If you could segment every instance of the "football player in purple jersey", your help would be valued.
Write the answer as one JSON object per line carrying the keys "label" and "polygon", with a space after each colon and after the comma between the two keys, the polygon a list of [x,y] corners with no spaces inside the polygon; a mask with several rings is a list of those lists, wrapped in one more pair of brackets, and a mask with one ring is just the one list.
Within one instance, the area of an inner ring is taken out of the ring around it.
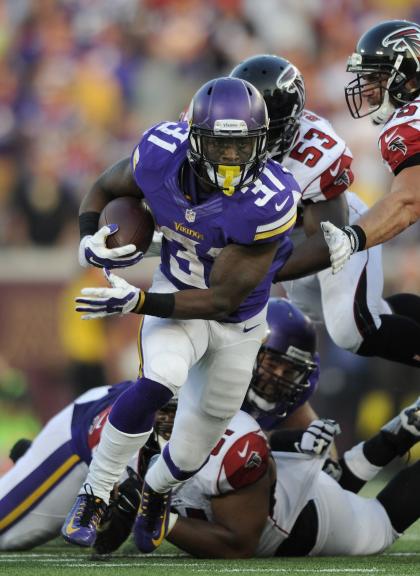
{"label": "football player in purple jersey", "polygon": [[[329,222],[324,223],[323,229],[331,254],[331,262],[334,273],[340,271],[352,254],[384,242],[395,236],[420,219],[420,141],[418,127],[420,115],[420,27],[418,23],[402,20],[390,20],[374,25],[363,34],[357,44],[355,52],[348,58],[347,71],[357,75],[345,88],[346,99],[352,118],[359,118],[370,115],[374,123],[383,126],[379,138],[379,145],[384,162],[394,175],[390,192],[378,202],[353,225],[338,230]],[[416,349],[420,358],[420,350]]]}
{"label": "football player in purple jersey", "polygon": [[[179,391],[179,404],[172,438],[145,479],[140,508],[134,531],[136,544],[141,551],[150,552],[160,545],[168,528],[170,489],[197,473],[241,404],[251,378],[254,361],[265,333],[266,307],[273,275],[293,249],[287,235],[294,226],[300,190],[292,175],[267,157],[268,114],[262,95],[250,84],[235,78],[217,78],[200,87],[193,100],[191,122],[161,122],[144,133],[132,156],[119,162],[100,177],[83,200],[80,211],[81,240],[79,253],[81,264],[103,266],[111,288],[84,288],[76,309],[87,319],[132,312],[142,315],[139,343],[140,375],[135,384],[118,398],[111,411],[85,482],[87,489],[80,493],[61,531],[67,541],[89,547],[95,542],[97,525],[107,506],[111,489],[132,455],[145,444],[152,428],[155,412]],[[141,259],[141,254],[131,254],[133,246],[111,249],[106,248],[106,237],[116,229],[112,225],[96,231],[100,211],[113,198],[125,195],[145,198],[163,235],[160,265],[155,274],[151,290],[144,292],[109,272],[109,268],[131,265]],[[194,378],[188,379],[189,371],[194,371]]]}
{"label": "football player in purple jersey", "polygon": [[267,313],[268,333],[258,353],[249,387],[242,409],[255,418],[266,434],[278,428],[287,420],[287,427],[304,428],[317,417],[308,401],[316,389],[319,377],[319,356],[316,350],[316,332],[309,318],[303,315],[291,302],[284,298],[270,298]]}
{"label": "football player in purple jersey", "polygon": [[[381,246],[377,246],[353,255],[340,275],[334,275],[330,267],[329,252],[320,228],[321,221],[330,220],[337,226],[355,223],[369,208],[349,188],[353,180],[351,165],[353,155],[328,121],[305,108],[305,89],[302,75],[292,63],[278,56],[263,54],[248,58],[234,68],[231,75],[251,82],[264,95],[270,118],[268,145],[270,155],[293,173],[302,191],[296,226],[291,234],[294,250],[284,266],[277,273],[274,280],[282,282],[289,298],[314,321],[322,321],[335,344],[345,349],[363,356],[376,356],[420,367],[420,298],[413,294],[396,294],[384,299]],[[404,116],[404,124],[397,126],[410,136],[415,151],[414,140],[420,147],[416,129],[409,127],[410,117]],[[404,160],[403,155],[398,151],[393,154]]]}

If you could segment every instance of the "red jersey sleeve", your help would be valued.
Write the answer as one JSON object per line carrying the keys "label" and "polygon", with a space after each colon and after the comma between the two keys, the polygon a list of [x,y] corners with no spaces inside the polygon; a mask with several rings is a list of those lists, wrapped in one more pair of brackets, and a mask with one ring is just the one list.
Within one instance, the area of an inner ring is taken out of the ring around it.
{"label": "red jersey sleeve", "polygon": [[335,198],[347,190],[353,182],[354,176],[351,167],[352,161],[352,157],[344,153],[329,167],[329,168],[322,173],[320,180],[320,188],[322,193],[328,201],[329,200]]}
{"label": "red jersey sleeve", "polygon": [[394,173],[398,171],[398,167],[409,158],[420,153],[420,121],[411,123],[409,122],[391,126],[385,131],[381,135],[379,142],[382,157],[384,161]]}
{"label": "red jersey sleeve", "polygon": [[237,440],[228,450],[224,456],[221,466],[218,479],[218,492],[222,493],[241,488],[254,483],[262,477],[266,472],[269,460],[269,449],[266,440],[264,436],[255,432],[249,432]]}
{"label": "red jersey sleeve", "polygon": [[107,420],[112,407],[111,405],[106,407],[103,411],[96,415],[92,422],[91,426],[89,427],[87,441],[88,445],[91,450],[99,443],[103,428]]}

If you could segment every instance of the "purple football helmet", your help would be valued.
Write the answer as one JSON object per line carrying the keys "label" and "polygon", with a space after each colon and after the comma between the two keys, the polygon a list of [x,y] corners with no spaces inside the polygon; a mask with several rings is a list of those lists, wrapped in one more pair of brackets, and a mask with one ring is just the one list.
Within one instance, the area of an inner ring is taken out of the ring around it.
{"label": "purple football helmet", "polygon": [[268,149],[272,157],[281,160],[292,148],[296,142],[300,124],[300,120],[305,104],[305,88],[303,78],[298,69],[287,60],[278,56],[269,54],[264,54],[251,57],[243,61],[232,70],[230,76],[243,79],[254,85],[263,96],[266,103],[270,120],[268,135]]}
{"label": "purple football helmet", "polygon": [[416,98],[420,93],[420,27],[417,23],[404,20],[388,20],[375,25],[362,35],[357,44],[355,52],[348,58],[347,71],[356,74],[356,78],[345,87],[345,94],[348,107],[353,118],[360,118],[370,114],[374,123],[379,124],[386,122],[395,108],[400,108]]}
{"label": "purple football helmet", "polygon": [[306,392],[310,385],[308,381],[311,375],[318,367],[315,361],[316,345],[316,332],[310,320],[288,300],[283,298],[270,298],[268,306],[267,320],[269,329],[267,337],[259,351],[246,399],[257,409],[284,417],[296,405]]}
{"label": "purple football helmet", "polygon": [[255,181],[263,169],[267,160],[267,141],[268,119],[267,109],[264,100],[258,90],[247,82],[239,79],[223,77],[209,81],[198,90],[192,100],[188,114],[190,125],[188,160],[197,177],[229,196],[239,189]]}

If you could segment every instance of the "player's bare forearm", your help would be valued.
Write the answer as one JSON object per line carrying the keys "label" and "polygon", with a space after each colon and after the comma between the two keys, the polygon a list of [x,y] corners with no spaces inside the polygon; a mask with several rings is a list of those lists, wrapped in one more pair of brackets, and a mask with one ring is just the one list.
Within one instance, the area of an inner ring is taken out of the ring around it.
{"label": "player's bare forearm", "polygon": [[342,194],[332,200],[311,204],[305,205],[304,210],[304,227],[306,238],[302,243],[294,247],[293,251],[289,258],[281,269],[276,273],[275,282],[297,279],[317,272],[330,267],[330,258],[329,251],[322,232],[320,229],[320,222],[327,220],[334,223],[338,227],[345,226],[348,222],[348,205],[345,195]]}
{"label": "player's bare forearm", "polygon": [[167,538],[171,542],[194,556],[220,558],[240,558],[253,557],[269,513],[269,504],[270,486],[275,479],[268,471],[262,478],[250,485],[224,495],[212,498],[211,503],[214,522],[209,522],[197,519],[179,518],[173,529]]}
{"label": "player's bare forearm", "polygon": [[300,244],[294,247],[293,251],[290,256],[281,269],[277,271],[274,279],[274,283],[278,282],[297,279],[320,271],[330,267],[330,258],[329,251],[323,236],[322,231],[318,232]]}
{"label": "player's bare forearm", "polygon": [[319,416],[313,409],[309,402],[305,402],[303,405],[298,408],[283,421],[279,425],[280,429],[284,428],[291,429],[306,429],[312,421],[317,419]]}
{"label": "player's bare forearm", "polygon": [[304,226],[305,234],[308,238],[319,232],[320,223],[327,220],[333,223],[335,226],[340,227],[344,226],[348,224],[349,210],[347,200],[345,194],[342,194],[330,200],[306,205],[304,207]]}
{"label": "player's bare forearm", "polygon": [[129,196],[142,197],[141,190],[137,185],[132,174],[131,163],[130,158],[127,157],[114,164],[102,173],[82,200],[80,207],[79,213],[82,214],[86,212],[96,212],[100,213],[106,204],[117,197],[124,196]]}
{"label": "player's bare forearm", "polygon": [[389,240],[420,219],[420,166],[412,166],[401,171],[394,179],[392,184],[390,193],[385,196],[360,218],[355,224],[359,225],[364,231],[366,235],[366,249]]}
{"label": "player's bare forearm", "polygon": [[277,243],[249,246],[241,246],[232,244],[225,247],[216,259],[211,272],[209,289],[195,289],[178,291],[175,295],[175,306],[171,318],[189,319],[196,318],[221,320],[239,307],[241,303],[263,279],[268,272],[277,248]]}
{"label": "player's bare forearm", "polygon": [[180,517],[173,529],[167,537],[168,541],[195,557],[206,558],[238,558],[251,557],[253,551],[248,552],[241,543],[236,541],[235,534],[231,532],[223,526],[218,524],[197,519]]}

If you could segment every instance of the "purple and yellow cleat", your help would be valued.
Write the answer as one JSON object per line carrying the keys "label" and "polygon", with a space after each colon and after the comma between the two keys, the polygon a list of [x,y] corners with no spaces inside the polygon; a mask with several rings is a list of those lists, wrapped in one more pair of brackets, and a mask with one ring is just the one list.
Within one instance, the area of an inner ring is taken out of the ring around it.
{"label": "purple and yellow cleat", "polygon": [[89,547],[94,545],[98,527],[105,513],[107,507],[104,501],[100,498],[95,496],[90,485],[86,484],[84,486],[85,494],[79,494],[75,502],[64,523],[61,531],[62,535],[67,542],[84,547]]}
{"label": "purple and yellow cleat", "polygon": [[134,528],[134,540],[137,547],[141,552],[146,553],[152,552],[161,545],[167,533],[170,513],[171,491],[163,493],[159,493],[155,491],[144,481],[139,509]]}

